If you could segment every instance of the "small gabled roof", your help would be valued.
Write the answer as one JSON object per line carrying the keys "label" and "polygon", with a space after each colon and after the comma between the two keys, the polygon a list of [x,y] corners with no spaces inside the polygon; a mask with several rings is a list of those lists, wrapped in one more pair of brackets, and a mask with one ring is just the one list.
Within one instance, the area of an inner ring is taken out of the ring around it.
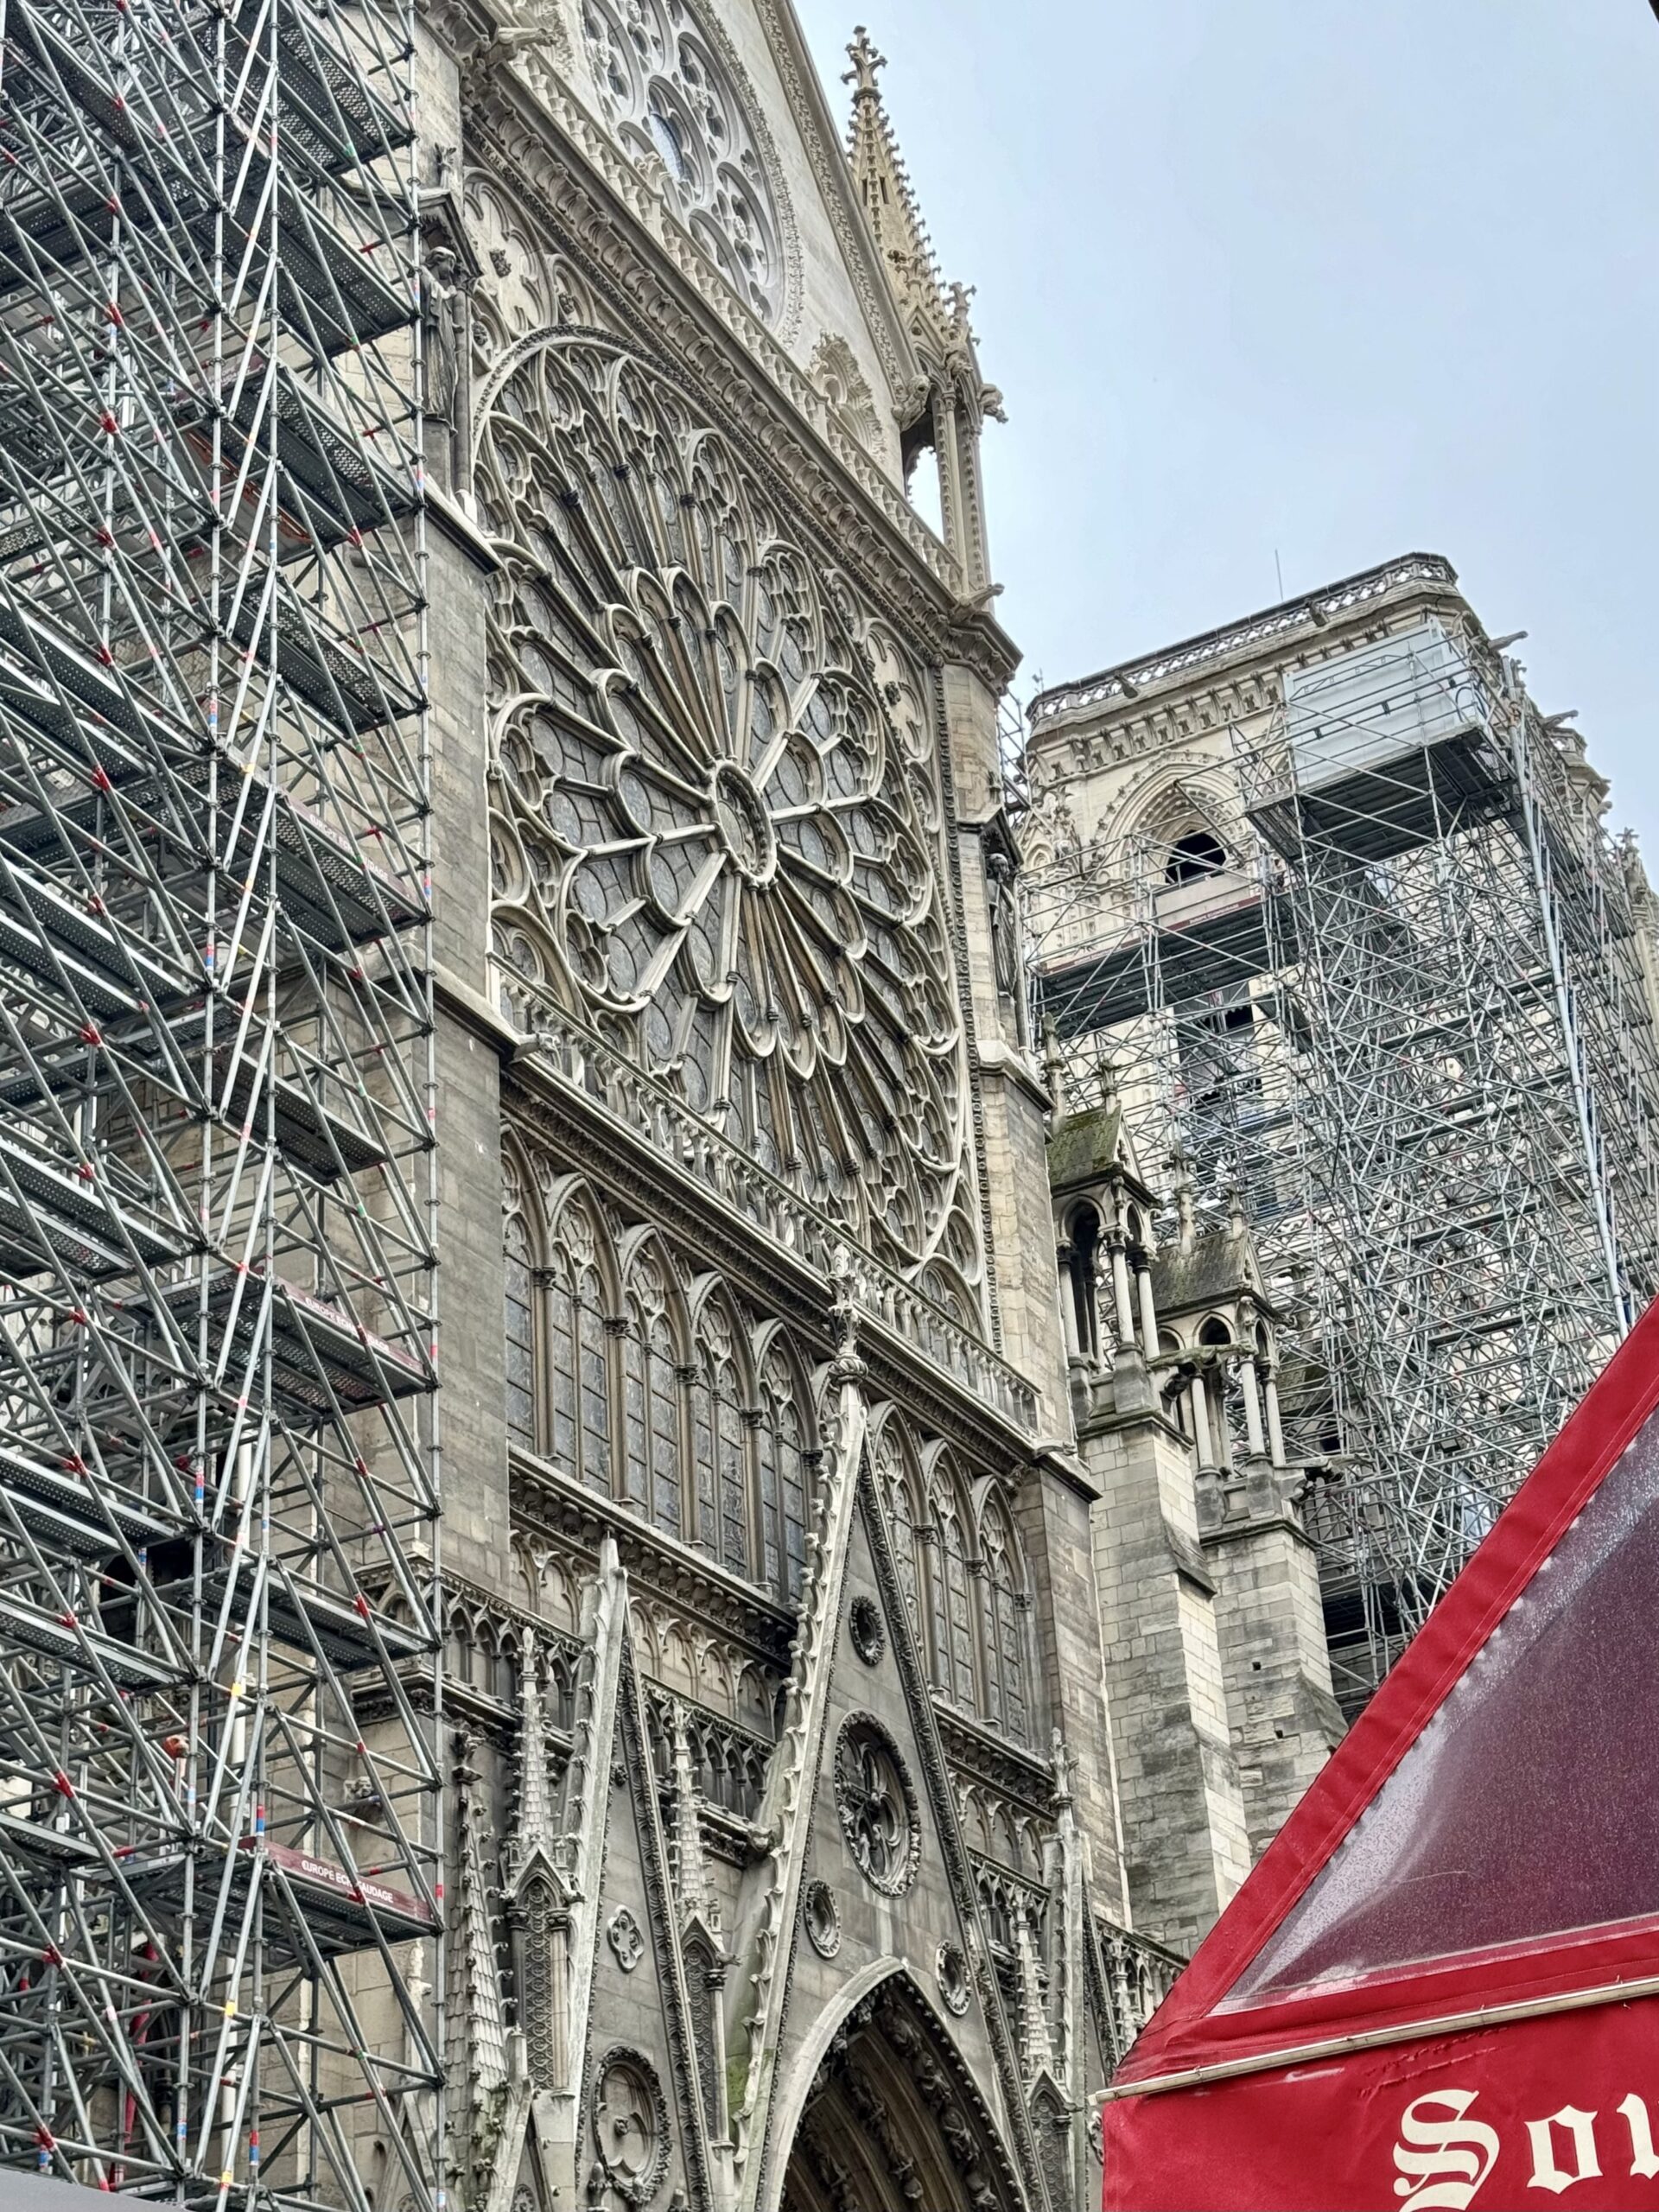
{"label": "small gabled roof", "polygon": [[1199,1307],[1225,1302],[1243,1294],[1261,1300],[1260,1278],[1249,1236],[1235,1234],[1228,1226],[1218,1226],[1195,1236],[1189,1249],[1174,1241],[1161,1245],[1152,1262],[1154,1301],[1159,1314],[1170,1317]]}
{"label": "small gabled roof", "polygon": [[1122,1149],[1122,1122],[1121,1109],[1115,1101],[1068,1115],[1055,1125],[1047,1152],[1050,1187],[1057,1196],[1080,1188],[1096,1186],[1124,1166]]}

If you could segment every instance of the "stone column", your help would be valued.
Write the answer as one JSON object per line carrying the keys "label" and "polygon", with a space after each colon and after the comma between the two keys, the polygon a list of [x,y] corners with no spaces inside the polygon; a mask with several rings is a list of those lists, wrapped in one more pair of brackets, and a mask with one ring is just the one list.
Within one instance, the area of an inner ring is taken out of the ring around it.
{"label": "stone column", "polygon": [[1244,1405],[1248,1451],[1252,1457],[1262,1457],[1265,1452],[1261,1396],[1255,1357],[1246,1357],[1241,1359],[1239,1370]]}
{"label": "stone column", "polygon": [[1207,1390],[1204,1376],[1200,1373],[1192,1376],[1188,1386],[1189,1404],[1193,1428],[1193,1441],[1198,1465],[1200,1469],[1211,1468],[1215,1464],[1208,1413]]}
{"label": "stone column", "polygon": [[1276,1468],[1282,1468],[1287,1462],[1276,1382],[1276,1367],[1269,1363],[1265,1374],[1264,1391],[1269,1450],[1272,1465]]}
{"label": "stone column", "polygon": [[1071,1359],[1081,1358],[1082,1352],[1077,1325],[1076,1289],[1073,1270],[1075,1248],[1066,1240],[1057,1248],[1057,1259],[1060,1316],[1066,1354]]}
{"label": "stone column", "polygon": [[1133,1344],[1135,1334],[1135,1319],[1131,1297],[1128,1258],[1122,1237],[1119,1235],[1113,1237],[1110,1243],[1117,1342],[1125,1346]]}

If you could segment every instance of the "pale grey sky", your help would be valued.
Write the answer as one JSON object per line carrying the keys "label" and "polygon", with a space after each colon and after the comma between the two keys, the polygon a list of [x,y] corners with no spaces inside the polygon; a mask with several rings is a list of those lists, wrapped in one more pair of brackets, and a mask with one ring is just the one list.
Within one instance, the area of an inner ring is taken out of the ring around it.
{"label": "pale grey sky", "polygon": [[990,515],[1003,618],[1027,656],[1019,684],[1063,679],[1253,611],[1291,594],[1414,548],[1445,553],[1493,633],[1523,628],[1532,688],[1548,712],[1577,706],[1593,760],[1614,779],[1613,820],[1634,823],[1659,877],[1659,23],[1641,0],[796,0],[843,114],[842,45],[861,19],[889,59],[884,89],[946,276],[973,283],[983,367],[1005,391],[1011,422],[987,433]]}

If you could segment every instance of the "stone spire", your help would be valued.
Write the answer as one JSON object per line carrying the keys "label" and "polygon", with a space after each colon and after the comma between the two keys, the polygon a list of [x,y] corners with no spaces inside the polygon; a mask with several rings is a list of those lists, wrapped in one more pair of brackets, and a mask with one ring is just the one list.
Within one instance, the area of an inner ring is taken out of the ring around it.
{"label": "stone spire", "polygon": [[1027,2082],[1034,2081],[1044,2070],[1053,2073],[1054,2052],[1043,1995],[1035,1946],[1027,1916],[1022,1910],[1015,1913],[1016,1961],[1020,1991],[1020,2041],[1022,2063]]}
{"label": "stone spire", "polygon": [[672,1847],[675,1879],[683,1920],[697,1916],[712,1922],[713,1903],[704,1854],[696,1783],[683,1712],[677,1700],[673,1707],[672,1750],[675,1815]]}
{"label": "stone spire", "polygon": [[924,447],[931,447],[938,458],[942,537],[961,567],[962,594],[976,612],[987,607],[1001,588],[991,582],[978,442],[985,417],[1006,420],[1001,395],[981,372],[969,316],[970,290],[961,284],[944,285],[879,88],[876,73],[885,62],[861,27],[848,50],[853,65],[844,79],[854,86],[848,157],[881,263],[915,351],[922,378],[912,392],[896,394],[906,476]]}
{"label": "stone spire", "polygon": [[521,1888],[531,1866],[540,1860],[550,1868],[557,1866],[559,1830],[548,1781],[546,1732],[537,1642],[533,1630],[524,1630],[521,1662],[519,1777],[515,1821],[503,1851],[504,1868],[510,1890]]}
{"label": "stone spire", "polygon": [[952,310],[877,81],[877,72],[886,64],[861,25],[847,50],[853,66],[842,80],[855,86],[849,142],[849,162],[883,264],[906,314],[944,338],[952,327]]}
{"label": "stone spire", "polygon": [[463,1742],[458,1771],[460,1784],[460,1892],[454,1976],[449,1992],[449,2012],[459,2038],[455,2047],[467,2051],[469,2077],[476,2094],[486,2098],[505,2088],[510,2074],[506,2033],[490,1904],[491,1885],[486,1869],[482,1835],[487,1820],[479,1799],[479,1776],[473,1762],[474,1746],[469,1738]]}

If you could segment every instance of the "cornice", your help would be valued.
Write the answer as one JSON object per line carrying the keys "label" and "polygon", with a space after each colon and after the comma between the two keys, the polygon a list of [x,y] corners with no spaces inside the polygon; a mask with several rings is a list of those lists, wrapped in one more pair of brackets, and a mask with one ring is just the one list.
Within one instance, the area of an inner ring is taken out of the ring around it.
{"label": "cornice", "polygon": [[1039,747],[1124,709],[1144,715],[1178,699],[1186,702],[1199,688],[1197,679],[1211,687],[1255,664],[1271,669],[1282,664],[1295,645],[1318,639],[1332,626],[1363,619],[1384,601],[1390,604],[1416,597],[1452,597],[1463,607],[1455,569],[1440,555],[1414,553],[1230,625],[1039,694],[1028,709],[1032,746]]}
{"label": "cornice", "polygon": [[935,1701],[934,1707],[946,1755],[954,1771],[966,1780],[988,1786],[1017,1804],[1020,1809],[1046,1821],[1052,1820],[1056,1780],[1052,1763],[1033,1751]]}
{"label": "cornice", "polygon": [[595,1561],[604,1536],[613,1538],[633,1596],[685,1608],[722,1631],[763,1667],[780,1675],[786,1665],[794,1619],[791,1611],[652,1527],[616,1501],[588,1489],[552,1464],[513,1446],[509,1459],[514,1532],[552,1535]]}

